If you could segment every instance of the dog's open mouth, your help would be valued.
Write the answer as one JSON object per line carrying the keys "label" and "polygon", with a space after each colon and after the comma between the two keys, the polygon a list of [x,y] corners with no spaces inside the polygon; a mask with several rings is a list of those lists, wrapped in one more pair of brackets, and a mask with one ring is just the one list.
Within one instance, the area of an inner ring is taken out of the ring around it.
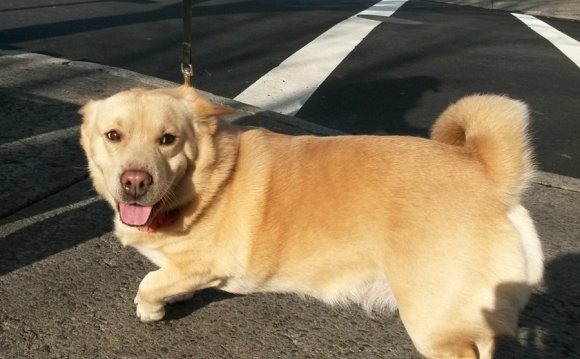
{"label": "dog's open mouth", "polygon": [[118,208],[120,216],[121,221],[125,224],[131,226],[145,226],[149,221],[152,215],[154,207],[153,205],[144,205],[125,203],[118,203]]}

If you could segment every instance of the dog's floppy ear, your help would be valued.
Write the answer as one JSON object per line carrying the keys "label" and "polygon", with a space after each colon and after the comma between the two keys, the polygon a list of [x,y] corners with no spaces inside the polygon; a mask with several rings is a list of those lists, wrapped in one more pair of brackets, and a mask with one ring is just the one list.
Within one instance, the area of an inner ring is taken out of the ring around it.
{"label": "dog's floppy ear", "polygon": [[82,106],[78,112],[78,113],[82,115],[85,123],[92,114],[96,105],[96,101],[92,100],[89,100],[86,104]]}
{"label": "dog's floppy ear", "polygon": [[194,124],[197,130],[203,133],[212,135],[217,131],[218,123],[218,116],[222,116],[234,113],[234,109],[217,105],[210,102],[201,96],[194,90],[190,88],[187,88],[188,93],[188,97],[191,102],[191,108],[194,115]]}
{"label": "dog's floppy ear", "polygon": [[79,109],[78,113],[82,116],[83,120],[82,124],[82,128],[86,128],[89,124],[93,122],[95,117],[96,117],[96,111],[98,104],[102,101],[100,100],[89,100],[88,102]]}
{"label": "dog's floppy ear", "polygon": [[194,112],[199,119],[208,118],[227,115],[234,113],[235,109],[223,107],[212,103],[206,100],[202,97],[198,95],[197,99],[193,101]]}
{"label": "dog's floppy ear", "polygon": [[81,136],[80,137],[80,141],[83,148],[89,153],[90,149],[88,136],[87,133],[87,129],[90,123],[92,123],[95,116],[95,109],[97,105],[98,101],[90,100],[77,112],[82,116],[83,119],[80,131]]}

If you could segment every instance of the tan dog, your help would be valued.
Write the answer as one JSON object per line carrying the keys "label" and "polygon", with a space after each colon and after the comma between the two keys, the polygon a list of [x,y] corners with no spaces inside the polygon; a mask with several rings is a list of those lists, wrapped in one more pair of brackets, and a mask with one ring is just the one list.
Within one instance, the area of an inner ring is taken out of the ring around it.
{"label": "tan dog", "polygon": [[531,219],[519,201],[532,173],[531,156],[526,134],[527,108],[523,103],[497,96],[475,96],[462,99],[444,112],[433,127],[432,140],[411,137],[341,136],[337,137],[287,136],[260,129],[240,129],[216,118],[231,111],[209,103],[188,87],[172,89],[126,91],[100,101],[92,101],[83,107],[82,143],[96,190],[116,210],[115,233],[124,245],[133,246],[161,268],[144,277],[135,298],[138,317],[145,322],[163,319],[165,303],[185,298],[200,288],[214,287],[236,293],[267,292],[291,292],[315,297],[329,303],[358,303],[368,310],[397,307],[403,322],[419,352],[430,358],[492,358],[496,337],[515,334],[519,314],[527,301],[531,287],[542,279],[542,250]]}

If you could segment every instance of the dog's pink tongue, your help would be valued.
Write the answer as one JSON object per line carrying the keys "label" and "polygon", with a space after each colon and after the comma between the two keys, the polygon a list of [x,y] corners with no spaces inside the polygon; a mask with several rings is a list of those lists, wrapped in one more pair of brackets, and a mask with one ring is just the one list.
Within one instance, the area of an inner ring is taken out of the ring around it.
{"label": "dog's pink tongue", "polygon": [[143,206],[135,204],[119,203],[119,209],[120,215],[122,222],[128,225],[135,226],[143,226],[147,223],[152,211],[153,207],[152,205]]}

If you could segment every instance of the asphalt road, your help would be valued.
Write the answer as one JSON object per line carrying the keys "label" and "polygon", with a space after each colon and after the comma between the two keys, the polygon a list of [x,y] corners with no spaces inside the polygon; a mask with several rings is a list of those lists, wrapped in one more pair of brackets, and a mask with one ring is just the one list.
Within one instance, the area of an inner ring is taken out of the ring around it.
{"label": "asphalt road", "polygon": [[[90,97],[107,95],[128,87],[171,85],[163,82],[100,66],[32,55],[0,56],[0,359],[29,358],[373,358],[419,358],[396,314],[368,318],[359,307],[336,308],[290,295],[260,294],[235,297],[219,291],[200,291],[191,301],[169,306],[166,321],[144,326],[135,318],[132,300],[140,280],[153,266],[134,251],[122,248],[110,232],[112,211],[91,191],[78,141],[78,107]],[[411,0],[389,18],[384,18],[325,81],[297,115],[349,132],[425,134],[433,115],[448,102],[468,91],[503,89],[522,93],[534,109],[534,128],[544,169],[574,175],[578,151],[562,152],[568,148],[577,149],[578,71],[560,52],[507,14]],[[40,1],[0,1],[0,47],[50,53],[71,59],[82,59],[114,65],[178,81],[179,37],[179,9],[176,2],[92,1],[59,6]],[[196,15],[197,31],[207,34],[197,42],[197,86],[233,97],[289,56],[344,19],[368,7],[370,3],[301,1],[287,2],[203,2],[207,15]],[[535,181],[525,201],[536,222],[546,257],[545,283],[535,292],[521,317],[518,342],[501,348],[498,358],[580,358],[579,332],[580,314],[580,242],[580,186],[578,180],[546,174],[547,180]],[[293,134],[325,132],[296,121],[253,110],[242,114],[240,122]],[[578,39],[578,23],[546,21]]]}
{"label": "asphalt road", "polygon": [[[533,130],[540,168],[546,171],[580,178],[580,123],[577,119],[580,109],[580,69],[548,41],[531,30],[508,12],[465,7],[420,0],[410,0],[390,17],[377,18],[380,23],[330,74],[298,112],[297,117],[348,133],[428,135],[428,129],[439,112],[451,102],[466,94],[481,92],[503,93],[527,101],[533,110]],[[49,4],[41,0],[14,0],[0,2],[0,48],[42,53],[75,60],[84,60],[123,68],[173,81],[180,81],[181,2],[144,0],[88,1],[60,1]],[[374,4],[373,0],[266,0],[261,1],[215,0],[193,2],[195,86],[218,95],[233,98],[294,53],[337,24]],[[542,19],[548,24],[576,40],[580,40],[580,24],[576,22]]]}

